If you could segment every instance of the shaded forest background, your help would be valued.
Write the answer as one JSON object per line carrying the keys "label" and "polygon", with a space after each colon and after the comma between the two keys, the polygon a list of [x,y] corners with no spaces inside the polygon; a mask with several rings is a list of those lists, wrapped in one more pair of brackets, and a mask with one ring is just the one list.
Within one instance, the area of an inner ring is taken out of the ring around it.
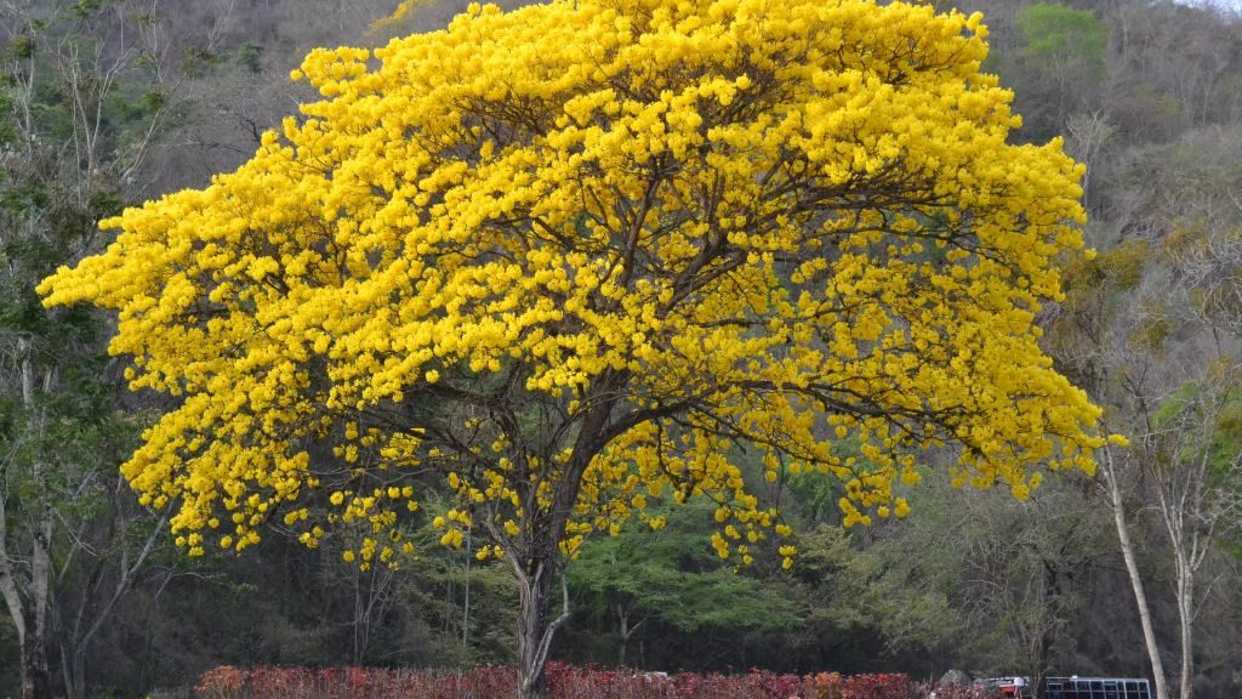
{"label": "shaded forest background", "polygon": [[[813,479],[785,478],[766,493],[798,524],[800,559],[789,573],[772,557],[737,575],[710,551],[711,507],[669,508],[670,527],[592,541],[568,575],[574,618],[556,640],[554,659],[661,670],[901,671],[928,678],[955,666],[974,672],[1149,676],[1149,665],[1115,524],[1117,502],[1128,522],[1165,666],[1176,679],[1180,664],[1179,603],[1190,603],[1195,626],[1193,682],[1197,697],[1242,696],[1242,538],[1236,529],[1242,389],[1236,388],[1242,330],[1242,17],[1227,9],[1142,0],[1079,0],[1057,4],[1004,0],[936,2],[986,14],[993,50],[988,68],[1015,90],[1021,142],[1064,136],[1067,150],[1087,165],[1088,240],[1101,253],[1070,268],[1067,298],[1042,314],[1048,349],[1062,369],[1106,408],[1110,428],[1142,437],[1112,465],[1121,499],[1111,499],[1106,478],[1052,477],[1025,503],[1001,491],[956,490],[933,455],[908,520],[842,531],[833,485]],[[506,571],[438,546],[433,528],[422,532],[424,557],[398,571],[347,568],[331,541],[311,552],[293,540],[271,537],[242,557],[214,554],[189,561],[175,552],[158,516],[141,510],[115,470],[159,404],[124,390],[123,363],[102,353],[109,319],[41,308],[32,290],[37,278],[99,246],[93,224],[119,207],[207,181],[250,157],[263,132],[311,96],[286,76],[313,46],[382,44],[391,35],[442,27],[466,2],[440,0],[386,26],[373,23],[393,10],[393,0],[0,0],[0,477],[0,550],[16,581],[47,567],[47,653],[59,688],[73,696],[129,696],[191,684],[198,673],[220,664],[455,666],[509,662],[516,593]],[[1170,509],[1185,492],[1187,453],[1204,454],[1200,487],[1213,495],[1171,527]],[[16,626],[0,616],[0,697],[18,693]],[[1204,545],[1188,592],[1176,549],[1188,528]],[[38,386],[24,379],[30,366],[49,367]]]}

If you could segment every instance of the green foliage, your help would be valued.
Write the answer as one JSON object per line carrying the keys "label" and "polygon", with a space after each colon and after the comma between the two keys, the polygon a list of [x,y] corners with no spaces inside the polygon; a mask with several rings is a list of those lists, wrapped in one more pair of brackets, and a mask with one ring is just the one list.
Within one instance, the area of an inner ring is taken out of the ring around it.
{"label": "green foliage", "polygon": [[185,48],[182,52],[179,69],[187,75],[196,78],[202,78],[211,72],[222,60],[221,56],[202,47],[193,46]]}
{"label": "green foliage", "polygon": [[590,607],[598,615],[605,615],[618,604],[630,609],[634,617],[631,623],[648,617],[685,634],[707,629],[726,630],[776,630],[793,628],[801,621],[799,611],[787,596],[772,595],[770,580],[766,586],[754,576],[738,572],[714,555],[704,543],[712,530],[711,504],[697,501],[684,507],[653,508],[651,513],[667,517],[669,526],[655,532],[640,526],[625,528],[619,536],[590,540],[567,573],[571,589],[591,595]]}
{"label": "green foliage", "polygon": [[[35,42],[31,36],[24,33],[13,35],[0,49],[0,58],[17,62],[26,61],[33,57],[35,52]],[[6,74],[3,78],[0,78],[0,84],[11,84],[10,76]]]}
{"label": "green foliage", "polygon": [[1022,9],[1017,16],[1017,26],[1025,42],[1024,50],[1029,57],[1049,61],[1057,59],[1077,61],[1089,65],[1102,68],[1108,43],[1108,29],[1091,11],[1075,9],[1055,3],[1035,3]]}
{"label": "green foliage", "polygon": [[[0,114],[5,116],[0,118],[0,149],[9,146],[17,141],[18,132],[9,116],[15,107],[12,96],[0,81]],[[6,173],[0,172],[0,187],[7,179]]]}
{"label": "green foliage", "polygon": [[71,6],[70,11],[74,14],[83,19],[89,18],[110,5],[114,4],[114,0],[78,0]]}
{"label": "green foliage", "polygon": [[253,74],[258,74],[262,72],[262,60],[264,49],[263,45],[251,42],[245,42],[237,49],[237,62]]}
{"label": "green foliage", "polygon": [[1107,302],[1114,301],[1124,292],[1135,289],[1142,280],[1144,272],[1152,256],[1148,242],[1140,238],[1135,238],[1123,242],[1105,251],[1092,256],[1082,256],[1070,266],[1065,275],[1065,307],[1072,312],[1080,314]]}
{"label": "green foliage", "polygon": [[[847,493],[839,482],[833,479],[823,479],[818,473],[804,471],[796,474],[784,474],[782,484],[796,500],[802,517],[814,525],[823,523],[835,526],[842,522],[841,510],[837,501]],[[860,448],[859,440],[852,436],[843,439],[835,440],[832,445],[833,453],[842,459],[853,460],[860,472],[870,472],[880,467],[865,457]],[[932,246],[928,246],[933,252],[928,254],[941,255],[945,253]]]}
{"label": "green foliage", "polygon": [[795,572],[800,581],[812,590],[808,596],[812,606],[808,623],[832,629],[838,634],[880,634],[888,650],[936,647],[957,630],[957,619],[947,597],[930,582],[931,572],[939,562],[931,558],[937,551],[912,552],[898,530],[890,531],[891,538],[863,546],[857,535],[835,526],[820,525],[799,539],[800,557]]}
{"label": "green foliage", "polygon": [[1172,325],[1170,320],[1163,316],[1149,316],[1144,318],[1137,328],[1132,340],[1140,346],[1152,352],[1161,352],[1172,332]]}
{"label": "green foliage", "polygon": [[431,513],[444,511],[449,506],[439,502],[428,502],[425,522],[408,537],[420,553],[414,561],[404,564],[400,571],[400,595],[410,607],[412,622],[444,637],[441,641],[418,649],[404,649],[406,653],[417,652],[421,663],[454,667],[513,662],[511,631],[518,606],[518,591],[511,572],[504,561],[481,563],[474,558],[474,549],[468,546],[458,550],[437,545],[442,532],[431,525]]}
{"label": "green foliage", "polygon": [[[1242,453],[1242,386],[1227,383],[1222,386],[1216,379],[1206,382],[1192,381],[1184,384],[1159,404],[1152,417],[1153,425],[1158,429],[1171,431],[1184,438],[1176,442],[1177,449],[1165,456],[1174,462],[1183,463],[1204,459],[1217,487],[1242,489],[1242,468],[1239,463]],[[1204,423],[1206,429],[1198,430],[1193,428]],[[1201,441],[1194,437],[1201,433],[1206,437]]]}
{"label": "green foliage", "polygon": [[167,97],[158,87],[150,87],[136,82],[117,86],[109,95],[104,106],[106,110],[109,124],[120,131],[143,126],[148,123],[151,117],[166,105]]}
{"label": "green foliage", "polygon": [[844,495],[839,483],[819,477],[814,474],[799,473],[786,476],[785,486],[797,500],[804,518],[813,523],[822,523],[839,524],[841,520],[840,509],[836,501]]}

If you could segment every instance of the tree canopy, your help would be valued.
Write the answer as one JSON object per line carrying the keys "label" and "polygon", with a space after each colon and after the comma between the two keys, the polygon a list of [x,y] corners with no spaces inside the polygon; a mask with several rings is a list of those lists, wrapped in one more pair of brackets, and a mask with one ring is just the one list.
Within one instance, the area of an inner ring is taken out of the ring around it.
{"label": "tree canopy", "polygon": [[[291,528],[313,548],[337,525],[359,525],[358,545],[344,556],[365,566],[397,560],[424,491],[448,487],[457,503],[435,519],[446,544],[459,544],[467,527],[489,537],[479,556],[505,556],[524,585],[540,581],[592,531],[614,531],[655,497],[716,499],[716,552],[745,558],[770,529],[789,532],[744,482],[741,459],[760,460],[770,481],[786,473],[818,472],[841,480],[846,525],[909,512],[893,484],[918,482],[917,459],[929,447],[961,446],[955,479],[984,487],[1001,482],[1025,498],[1046,469],[1091,468],[1098,409],[1051,366],[1033,319],[1047,300],[1061,298],[1060,264],[1081,246],[1080,166],[1062,153],[1059,139],[1042,146],[1009,144],[1011,93],[979,68],[988,51],[981,17],[897,2],[564,0],[512,11],[473,6],[444,30],[397,39],[380,49],[315,50],[294,74],[322,96],[266,134],[252,160],[203,189],[177,192],[102,222],[119,234],[105,252],[52,276],[39,287],[49,305],[88,303],[120,313],[111,352],[134,357],[129,385],[178,397],[122,469],[144,504],[173,509],[172,526],[192,555],[211,545],[240,550],[258,541],[265,523]],[[861,456],[846,456],[833,446],[846,439]]]}

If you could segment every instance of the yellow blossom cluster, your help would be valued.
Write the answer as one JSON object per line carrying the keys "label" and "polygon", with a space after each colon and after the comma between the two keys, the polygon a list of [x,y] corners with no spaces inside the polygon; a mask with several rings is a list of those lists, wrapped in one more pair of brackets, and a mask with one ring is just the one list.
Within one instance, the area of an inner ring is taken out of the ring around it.
{"label": "yellow blossom cluster", "polygon": [[[763,542],[791,534],[743,477],[751,466],[773,484],[803,471],[838,479],[846,525],[910,512],[894,485],[917,483],[916,455],[932,447],[961,446],[955,479],[981,487],[1004,483],[1020,498],[1038,485],[1041,469],[1090,468],[1098,409],[1050,365],[1034,320],[1044,301],[1062,298],[1059,264],[1081,246],[1080,167],[1062,153],[1061,144],[1012,145],[1011,94],[979,69],[988,51],[979,15],[937,14],[929,4],[856,0],[557,0],[509,12],[473,5],[444,30],[397,39],[380,49],[315,50],[292,75],[322,96],[266,135],[252,160],[201,189],[173,193],[102,223],[119,234],[105,252],[58,272],[39,287],[49,305],[89,302],[119,313],[111,352],[133,357],[130,385],[179,398],[150,430],[122,471],[147,506],[175,508],[171,526],[194,553],[208,537],[236,551],[257,542],[261,525],[279,522],[314,547],[332,526],[354,527],[362,538],[343,557],[369,565],[410,549],[404,530],[428,490],[448,492],[452,509],[434,519],[445,545],[461,545],[467,530],[487,537],[476,555],[538,559],[550,544],[571,557],[591,532],[613,532],[636,513],[653,528],[665,522],[643,512],[657,498],[711,497],[718,503],[715,551],[747,562]],[[773,544],[788,567],[796,546]]]}

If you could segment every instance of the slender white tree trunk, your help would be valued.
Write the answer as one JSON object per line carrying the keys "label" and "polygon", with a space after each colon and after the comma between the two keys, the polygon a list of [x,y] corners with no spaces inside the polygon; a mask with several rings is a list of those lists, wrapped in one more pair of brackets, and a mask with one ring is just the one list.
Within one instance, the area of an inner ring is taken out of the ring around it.
{"label": "slender white tree trunk", "polygon": [[1162,661],[1156,639],[1149,605],[1138,566],[1133,543],[1125,515],[1124,504],[1112,447],[1104,447],[1105,464],[1102,464],[1105,483],[1108,489],[1120,546],[1125,564],[1132,586],[1138,610],[1146,647],[1151,665],[1156,699],[1168,699],[1168,690]]}
{"label": "slender white tree trunk", "polygon": [[[1175,589],[1178,614],[1181,659],[1179,683],[1179,699],[1192,699],[1194,677],[1193,640],[1193,628],[1195,612],[1195,579],[1197,570],[1202,559],[1197,532],[1191,527],[1187,527],[1188,511],[1201,511],[1201,502],[1187,502],[1190,498],[1199,496],[1199,481],[1192,481],[1184,487],[1183,492],[1159,493],[1161,510],[1174,554],[1176,585]],[[1189,477],[1202,479],[1206,474],[1193,472]]]}
{"label": "slender white tree trunk", "polygon": [[1185,561],[1178,561],[1178,605],[1180,626],[1181,656],[1180,699],[1191,699],[1194,679],[1193,646],[1194,581],[1193,572]]}
{"label": "slender white tree trunk", "polygon": [[40,699],[50,696],[47,648],[49,635],[48,618],[51,567],[48,548],[52,532],[50,512],[39,513],[43,520],[32,537],[31,566],[31,624],[27,629],[27,669],[30,688],[29,696]]}

